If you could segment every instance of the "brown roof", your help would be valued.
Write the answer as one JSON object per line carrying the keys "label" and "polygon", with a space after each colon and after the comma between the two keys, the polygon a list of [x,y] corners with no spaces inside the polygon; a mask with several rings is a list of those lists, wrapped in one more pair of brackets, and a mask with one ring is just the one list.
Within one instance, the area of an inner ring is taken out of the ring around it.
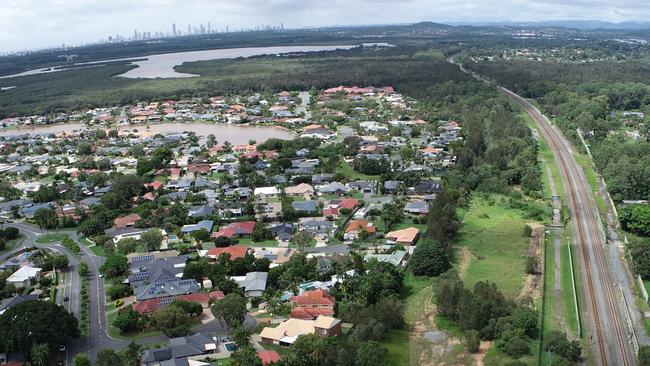
{"label": "brown roof", "polygon": [[376,232],[376,228],[375,226],[370,224],[367,220],[352,220],[348,225],[345,232],[348,233],[353,231],[357,231],[364,230],[371,234]]}
{"label": "brown roof", "polygon": [[230,260],[233,260],[237,258],[243,258],[247,253],[248,249],[246,246],[236,245],[237,246],[223,247],[218,247],[212,248],[208,250],[207,255],[211,257],[218,258],[221,254],[226,253],[230,255]]}
{"label": "brown roof", "polygon": [[419,233],[419,229],[414,227],[409,227],[411,228],[407,228],[400,230],[392,231],[386,234],[386,239],[393,240],[399,243],[406,243],[410,244],[414,242],[416,238]]}
{"label": "brown roof", "polygon": [[136,221],[140,220],[142,218],[136,213],[132,213],[134,214],[126,215],[128,216],[119,217],[114,220],[114,226],[117,227],[122,227],[131,226],[135,225]]}

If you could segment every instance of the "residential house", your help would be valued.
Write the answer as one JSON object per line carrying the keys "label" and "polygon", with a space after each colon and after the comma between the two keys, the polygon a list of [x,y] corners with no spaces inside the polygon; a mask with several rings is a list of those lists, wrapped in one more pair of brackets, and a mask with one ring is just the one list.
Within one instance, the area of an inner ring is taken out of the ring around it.
{"label": "residential house", "polygon": [[316,201],[295,201],[293,202],[292,203],[292,207],[297,213],[304,214],[312,214],[318,212],[318,202]]}
{"label": "residential house", "polygon": [[316,190],[322,195],[337,195],[341,196],[347,193],[349,189],[345,185],[340,182],[332,182],[324,185],[316,186]]}
{"label": "residential house", "polygon": [[301,223],[302,229],[313,234],[324,234],[332,232],[334,228],[334,223],[330,221],[324,220],[309,219]]}
{"label": "residential house", "polygon": [[215,339],[210,335],[206,333],[197,333],[190,336],[169,339],[169,344],[165,347],[148,349],[142,352],[141,359],[142,366],[195,366],[210,365],[200,362],[189,362],[192,358],[203,357],[206,355],[213,354],[217,352],[218,345]]}
{"label": "residential house", "polygon": [[221,236],[225,236],[229,238],[236,237],[242,238],[251,236],[253,232],[256,225],[256,221],[242,221],[238,222],[234,222],[230,224],[225,227],[221,227],[218,232],[212,233],[212,238],[215,239]]}
{"label": "residential house", "polygon": [[374,182],[362,181],[356,181],[346,184],[349,189],[358,191],[365,194],[374,194],[375,192],[375,184]]}
{"label": "residential house", "polygon": [[373,223],[366,220],[358,219],[360,220],[354,220],[350,221],[345,230],[344,239],[347,240],[355,240],[360,238],[362,232],[364,231],[367,233],[372,235],[376,233],[376,228]]}
{"label": "residential house", "polygon": [[399,189],[399,187],[400,181],[388,180],[384,182],[384,190],[386,193],[393,194],[397,193]]}
{"label": "residential house", "polygon": [[214,214],[214,209],[212,206],[206,205],[199,205],[195,206],[192,206],[188,208],[188,217],[195,218],[203,218]]}
{"label": "residential house", "polygon": [[234,245],[236,246],[210,248],[206,253],[206,256],[213,259],[217,259],[223,254],[229,254],[230,261],[238,258],[243,258],[247,254],[249,249],[245,246],[239,245]]}
{"label": "residential house", "polygon": [[38,281],[40,277],[42,269],[40,268],[24,265],[6,279],[7,284],[13,285],[18,289],[26,288],[31,286],[32,281]]}
{"label": "residential house", "polygon": [[141,219],[140,215],[136,214],[138,213],[134,213],[129,215],[116,218],[113,222],[114,226],[115,227],[122,228],[127,227],[131,227],[135,226],[136,222]]}
{"label": "residential house", "polygon": [[230,278],[237,283],[239,287],[244,289],[244,293],[247,298],[260,297],[266,288],[268,272],[250,272],[243,276],[234,276]]}
{"label": "residential house", "polygon": [[204,309],[208,308],[212,302],[223,299],[225,295],[222,291],[213,291],[209,293],[203,292],[199,292],[177,296],[148,299],[150,300],[139,301],[133,304],[133,309],[141,314],[150,316],[156,313],[160,309],[171,304],[175,301],[195,302],[201,304]]}
{"label": "residential house", "polygon": [[34,301],[39,299],[37,295],[33,294],[28,294],[30,295],[17,295],[7,299],[3,300],[0,305],[0,315],[1,315],[7,310],[11,307],[19,304],[26,301]]}
{"label": "residential house", "polygon": [[405,206],[404,207],[404,212],[408,214],[417,215],[425,215],[429,213],[429,205],[427,202],[420,200],[416,201],[413,201],[407,202]]}
{"label": "residential house", "polygon": [[275,351],[270,351],[267,350],[263,351],[258,351],[257,354],[261,361],[263,366],[271,365],[280,361],[280,355]]}
{"label": "residential house", "polygon": [[195,224],[184,225],[181,229],[182,234],[191,234],[195,232],[200,230],[204,230],[208,232],[209,233],[211,233],[214,223],[212,220],[203,220]]}
{"label": "residential house", "polygon": [[[260,334],[262,342],[285,346],[292,345],[300,335],[316,334],[323,336],[336,336],[341,334],[341,320],[326,316],[320,316],[315,320],[308,320],[291,318],[281,323],[276,327],[265,327]],[[316,329],[318,327],[318,333]]]}
{"label": "residential house", "polygon": [[254,189],[254,196],[267,197],[273,197],[277,196],[280,192],[280,191],[277,187],[273,186],[269,187],[259,187]]}
{"label": "residential house", "polygon": [[414,227],[405,228],[405,229],[388,232],[385,236],[387,240],[403,245],[415,245],[419,234],[419,229]]}
{"label": "residential house", "polygon": [[293,307],[291,314],[291,318],[308,319],[312,320],[321,315],[330,316],[334,315],[336,300],[327,290],[321,289],[315,289],[317,290],[308,291],[296,296],[291,297],[289,302]]}
{"label": "residential house", "polygon": [[374,259],[380,262],[385,262],[390,263],[396,266],[400,266],[405,265],[405,259],[407,252],[405,251],[395,251],[389,254],[382,254],[368,253],[364,258],[365,261],[369,261]]}
{"label": "residential house", "polygon": [[304,183],[298,184],[300,185],[285,188],[285,193],[290,196],[301,196],[306,198],[307,199],[314,195],[314,189],[310,184]]}

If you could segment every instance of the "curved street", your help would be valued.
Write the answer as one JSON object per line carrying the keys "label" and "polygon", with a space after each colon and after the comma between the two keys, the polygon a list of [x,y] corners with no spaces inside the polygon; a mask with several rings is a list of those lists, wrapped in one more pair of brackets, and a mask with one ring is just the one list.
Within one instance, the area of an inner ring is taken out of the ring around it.
{"label": "curved street", "polygon": [[[89,336],[73,340],[67,347],[67,365],[73,365],[73,356],[80,352],[87,353],[93,362],[101,349],[108,348],[120,351],[128,346],[133,340],[122,340],[112,338],[108,333],[108,328],[105,307],[104,279],[99,277],[99,270],[104,262],[105,258],[94,254],[91,250],[80,242],[80,238],[75,231],[65,230],[49,231],[48,234],[66,234],[76,241],[81,249],[80,259],[69,250],[58,243],[52,244],[42,244],[36,243],[36,239],[43,234],[38,227],[22,222],[16,221],[2,225],[18,228],[25,238],[20,246],[14,248],[11,252],[0,255],[0,260],[4,260],[20,249],[30,247],[46,248],[67,255],[70,265],[66,272],[64,290],[70,299],[65,308],[79,319],[81,305],[79,296],[81,285],[81,279],[78,274],[77,270],[79,263],[84,262],[88,265],[89,295]],[[223,333],[227,332],[227,327],[223,321],[213,320],[193,329],[193,332],[216,332]],[[159,343],[170,338],[164,335],[158,335],[134,340],[138,344],[144,344]],[[256,320],[248,315],[244,323],[245,328],[250,329],[255,328]]]}

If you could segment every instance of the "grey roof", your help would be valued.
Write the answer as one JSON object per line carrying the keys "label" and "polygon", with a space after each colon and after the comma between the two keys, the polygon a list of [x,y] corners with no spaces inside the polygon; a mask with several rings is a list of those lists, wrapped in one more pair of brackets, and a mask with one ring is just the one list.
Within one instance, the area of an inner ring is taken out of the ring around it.
{"label": "grey roof", "polygon": [[150,283],[138,287],[133,290],[138,301],[162,297],[178,296],[185,294],[195,293],[199,291],[199,286],[195,279],[185,279],[171,278],[165,275],[159,277],[154,281],[150,281]]}
{"label": "grey roof", "polygon": [[95,197],[89,197],[80,201],[79,202],[79,203],[85,206],[90,207],[95,206],[101,204],[101,200],[99,198]]}
{"label": "grey roof", "polygon": [[344,244],[340,244],[338,245],[334,245],[322,247],[305,248],[304,251],[307,253],[315,253],[338,254],[347,254],[349,251],[349,246]]}
{"label": "grey roof", "polygon": [[160,198],[165,198],[165,199],[173,201],[178,200],[183,200],[187,197],[188,193],[184,191],[180,191],[182,192],[173,192],[160,196]]}
{"label": "grey roof", "polygon": [[109,238],[114,238],[119,235],[132,234],[143,233],[151,229],[147,228],[143,228],[127,227],[113,227],[108,229],[104,230],[106,236],[111,237]]}
{"label": "grey roof", "polygon": [[183,273],[185,264],[188,258],[187,256],[183,256],[162,258],[157,258],[152,254],[146,254],[141,256],[132,258],[130,264],[130,269],[131,273],[128,278],[130,283],[133,287],[137,287],[145,285],[149,283],[157,281],[162,278],[176,278]]}
{"label": "grey roof", "polygon": [[239,286],[243,288],[246,292],[251,291],[263,291],[266,289],[266,285],[268,273],[266,272],[250,272],[246,274],[245,279],[237,282]]}
{"label": "grey roof", "polygon": [[42,209],[51,209],[54,207],[53,204],[48,202],[49,203],[38,203],[30,206],[24,207],[20,210],[21,215],[30,217],[34,215],[37,210]]}
{"label": "grey roof", "polygon": [[26,301],[29,301],[38,300],[38,296],[36,295],[18,295],[13,297],[3,300],[1,304],[0,305],[0,312],[1,312],[10,308],[11,307]]}
{"label": "grey roof", "polygon": [[347,187],[343,184],[339,182],[332,182],[324,186],[319,187],[318,190],[321,192],[325,193],[346,192],[348,191]]}
{"label": "grey roof", "polygon": [[203,221],[199,221],[197,224],[191,225],[186,225],[181,228],[182,233],[190,233],[201,230],[202,229],[211,232],[214,224],[214,221],[210,220],[201,220]]}
{"label": "grey roof", "polygon": [[334,225],[333,222],[325,220],[311,220],[303,223],[302,224],[304,230],[313,233],[326,233],[333,229]]}
{"label": "grey roof", "polygon": [[9,210],[13,207],[20,207],[30,205],[32,204],[32,201],[24,199],[17,199],[19,200],[14,200],[1,203],[0,204],[0,210]]}
{"label": "grey roof", "polygon": [[269,228],[272,233],[276,236],[277,236],[282,233],[292,234],[293,230],[293,224],[289,223],[280,223]]}
{"label": "grey roof", "polygon": [[282,184],[287,183],[287,180],[285,176],[281,175],[273,175],[275,176],[271,177],[271,181],[276,184]]}
{"label": "grey roof", "polygon": [[187,366],[187,357],[196,356],[205,354],[205,347],[208,344],[216,343],[208,333],[198,333],[187,337],[173,338],[169,340],[169,345],[162,348],[149,349],[142,352],[142,362],[146,364],[156,363],[162,366]]}
{"label": "grey roof", "polygon": [[428,213],[429,211],[429,205],[424,201],[410,201],[412,202],[407,202],[404,208],[404,210],[411,212]]}
{"label": "grey roof", "polygon": [[414,191],[417,193],[438,193],[442,191],[442,183],[439,181],[422,181],[414,187]]}
{"label": "grey roof", "polygon": [[398,189],[399,185],[399,181],[398,181],[389,180],[384,182],[384,188],[388,190],[394,190]]}
{"label": "grey roof", "polygon": [[203,217],[214,214],[214,208],[208,205],[200,205],[198,206],[193,206],[188,209],[188,216],[193,217]]}
{"label": "grey roof", "polygon": [[318,205],[316,201],[296,201],[292,202],[292,208],[297,211],[306,212],[312,212],[317,211],[318,207]]}

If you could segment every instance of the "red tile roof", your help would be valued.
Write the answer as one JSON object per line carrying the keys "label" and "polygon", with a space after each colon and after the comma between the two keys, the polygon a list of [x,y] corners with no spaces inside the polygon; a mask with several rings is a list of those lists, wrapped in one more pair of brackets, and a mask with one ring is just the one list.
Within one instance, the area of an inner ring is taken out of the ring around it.
{"label": "red tile roof", "polygon": [[354,209],[359,203],[360,202],[356,199],[352,198],[348,198],[341,200],[339,204],[339,208],[341,208]]}
{"label": "red tile roof", "polygon": [[338,216],[339,214],[339,209],[337,208],[327,208],[323,210],[323,216],[329,216],[327,215]]}
{"label": "red tile roof", "polygon": [[291,318],[300,319],[311,320],[316,318],[321,315],[326,316],[334,316],[334,310],[327,308],[319,308],[301,307],[297,307],[292,309],[291,314]]}
{"label": "red tile roof", "polygon": [[242,222],[236,222],[232,223],[224,228],[222,227],[219,231],[212,234],[212,238],[217,238],[221,236],[225,236],[230,238],[236,235],[251,235],[255,227],[256,223],[255,221],[244,221]]}
{"label": "red tile roof", "polygon": [[235,245],[237,246],[223,247],[225,248],[218,247],[212,248],[208,250],[207,255],[211,257],[218,258],[221,254],[226,253],[230,255],[230,260],[233,260],[237,258],[241,258],[245,256],[248,250],[247,246]]}
{"label": "red tile roof", "polygon": [[258,356],[261,360],[263,365],[266,365],[277,362],[281,359],[280,358],[279,354],[275,351],[258,351]]}
{"label": "red tile roof", "polygon": [[[210,300],[220,300],[224,298],[224,293],[221,291],[213,291],[209,293],[202,292],[180,295],[174,299],[177,300],[200,303],[200,304],[204,305],[208,304]],[[161,300],[168,298],[155,298],[143,301],[139,301],[133,304],[133,309],[141,314],[154,313],[163,306],[160,306]]]}
{"label": "red tile roof", "polygon": [[336,300],[327,290],[321,289],[309,291],[303,293],[303,294],[291,297],[290,302],[293,304],[300,306],[330,306],[333,308],[336,302]]}

